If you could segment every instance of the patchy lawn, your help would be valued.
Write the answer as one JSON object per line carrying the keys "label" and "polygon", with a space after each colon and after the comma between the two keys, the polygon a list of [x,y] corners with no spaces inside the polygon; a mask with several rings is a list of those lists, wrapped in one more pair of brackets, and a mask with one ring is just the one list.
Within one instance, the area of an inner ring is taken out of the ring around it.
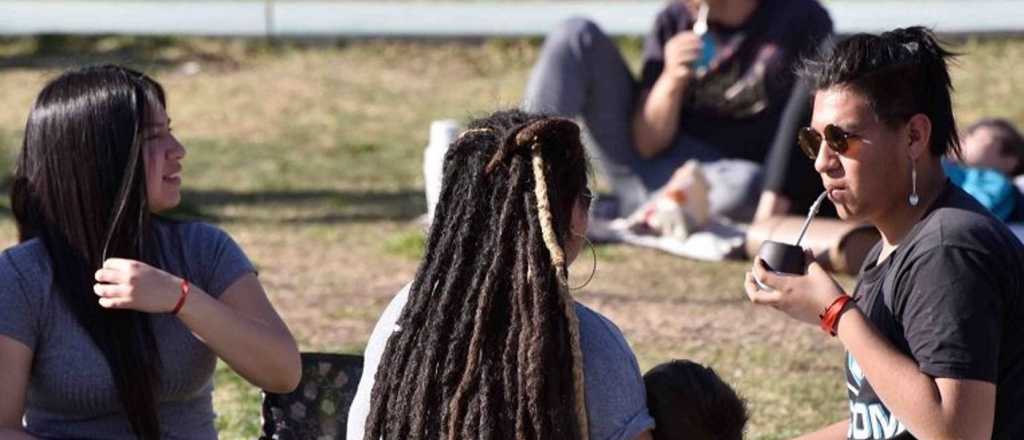
{"label": "patchy lawn", "polygon": [[[431,119],[464,118],[517,104],[538,45],[536,40],[495,40],[475,43],[379,41],[268,45],[258,41],[221,39],[61,38],[0,40],[0,158],[7,169],[18,146],[31,102],[45,80],[65,68],[84,63],[123,61],[152,72],[167,88],[175,131],[188,149],[183,214],[207,218],[229,231],[257,264],[272,299],[305,350],[357,352],[363,347],[377,315],[393,294],[413,276],[423,242],[414,219],[423,211],[421,161]],[[689,358],[712,366],[748,400],[752,414],[748,437],[756,439],[784,439],[845,417],[841,346],[811,326],[797,324],[770,309],[756,308],[745,301],[740,285],[746,262],[701,263],[625,246],[600,246],[597,277],[577,298],[613,319],[630,340],[644,369],[672,358]],[[1024,40],[971,40],[959,47],[965,55],[955,73],[957,114],[964,125],[982,116],[1002,116],[1024,124],[1024,101],[1006,98],[1024,95],[1024,74],[1016,67],[1024,58]],[[215,401],[223,439],[254,438],[258,430],[260,394],[222,365],[217,371]],[[16,239],[6,200],[0,203],[0,240],[9,245]],[[636,39],[622,41],[635,67],[640,47]],[[589,273],[589,258],[582,258],[575,272]]]}

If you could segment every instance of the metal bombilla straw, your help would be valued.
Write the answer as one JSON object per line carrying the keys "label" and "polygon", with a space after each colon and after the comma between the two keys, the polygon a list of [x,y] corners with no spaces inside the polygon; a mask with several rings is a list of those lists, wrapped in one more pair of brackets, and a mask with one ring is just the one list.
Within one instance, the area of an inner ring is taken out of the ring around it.
{"label": "metal bombilla straw", "polygon": [[817,215],[823,202],[827,195],[827,191],[823,191],[817,198],[810,208],[806,219],[802,226],[799,237],[794,245],[798,247],[808,228],[812,219]]}
{"label": "metal bombilla straw", "polygon": [[[807,218],[803,224],[798,238],[795,244],[791,245],[779,242],[769,240],[762,243],[761,249],[758,254],[758,258],[762,258],[762,264],[765,263],[763,259],[769,256],[779,256],[781,252],[788,252],[794,248],[798,251],[801,249],[799,245],[805,235],[811,221],[818,213],[823,202],[827,195],[827,191],[821,194],[814,202],[809,210]],[[764,284],[759,278],[753,277],[754,281],[760,290],[769,291],[774,289]],[[773,268],[769,266],[765,266],[768,270],[777,271],[785,265],[784,261],[777,261],[778,264]],[[784,273],[796,274],[796,272],[788,271],[784,271]],[[783,259],[788,257],[782,256]],[[768,250],[766,254],[766,247]]]}

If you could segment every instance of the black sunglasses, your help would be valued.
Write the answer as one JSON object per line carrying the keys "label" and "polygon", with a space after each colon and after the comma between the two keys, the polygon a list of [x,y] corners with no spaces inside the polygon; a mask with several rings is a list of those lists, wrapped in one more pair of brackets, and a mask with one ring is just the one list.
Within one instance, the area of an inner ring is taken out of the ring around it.
{"label": "black sunglasses", "polygon": [[[824,139],[827,146],[838,154],[843,154],[849,149],[849,140],[852,138],[859,138],[857,134],[850,133],[837,126],[829,123],[824,130]],[[802,150],[810,159],[815,160],[818,155],[822,141],[822,135],[811,127],[803,127],[798,132],[798,142]]]}

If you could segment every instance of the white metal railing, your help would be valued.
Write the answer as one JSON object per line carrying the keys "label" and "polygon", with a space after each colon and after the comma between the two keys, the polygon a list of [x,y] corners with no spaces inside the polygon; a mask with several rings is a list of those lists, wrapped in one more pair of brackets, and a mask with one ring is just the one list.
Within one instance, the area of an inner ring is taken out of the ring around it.
{"label": "white metal railing", "polygon": [[[543,35],[561,21],[572,16],[589,16],[611,34],[642,35],[649,30],[654,15],[663,5],[664,1],[634,1],[630,2],[580,1],[539,2],[534,1],[454,2],[289,1],[255,0],[216,1],[0,0],[0,35],[24,35],[48,33],[75,34],[210,35],[221,36],[352,37],[392,36],[435,37],[520,36]],[[834,0],[826,3],[839,33],[872,32],[915,24],[930,26],[943,33],[1019,33],[1024,31],[1024,0]]]}

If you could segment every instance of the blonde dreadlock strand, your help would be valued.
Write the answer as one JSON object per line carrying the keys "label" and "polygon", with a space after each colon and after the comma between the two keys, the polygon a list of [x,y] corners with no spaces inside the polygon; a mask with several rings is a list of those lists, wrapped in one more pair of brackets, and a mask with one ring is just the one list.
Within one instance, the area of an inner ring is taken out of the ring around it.
{"label": "blonde dreadlock strand", "polygon": [[583,439],[589,438],[588,427],[588,417],[585,400],[584,381],[582,367],[582,351],[580,345],[579,323],[574,307],[574,302],[569,294],[564,252],[558,242],[554,231],[544,168],[544,162],[541,153],[541,145],[536,138],[531,146],[533,168],[535,183],[535,196],[537,200],[538,217],[544,242],[551,256],[552,263],[555,268],[558,281],[557,285],[559,296],[563,303],[570,334],[570,343],[573,359],[573,369],[575,396],[575,408],[580,428],[580,432]]}

